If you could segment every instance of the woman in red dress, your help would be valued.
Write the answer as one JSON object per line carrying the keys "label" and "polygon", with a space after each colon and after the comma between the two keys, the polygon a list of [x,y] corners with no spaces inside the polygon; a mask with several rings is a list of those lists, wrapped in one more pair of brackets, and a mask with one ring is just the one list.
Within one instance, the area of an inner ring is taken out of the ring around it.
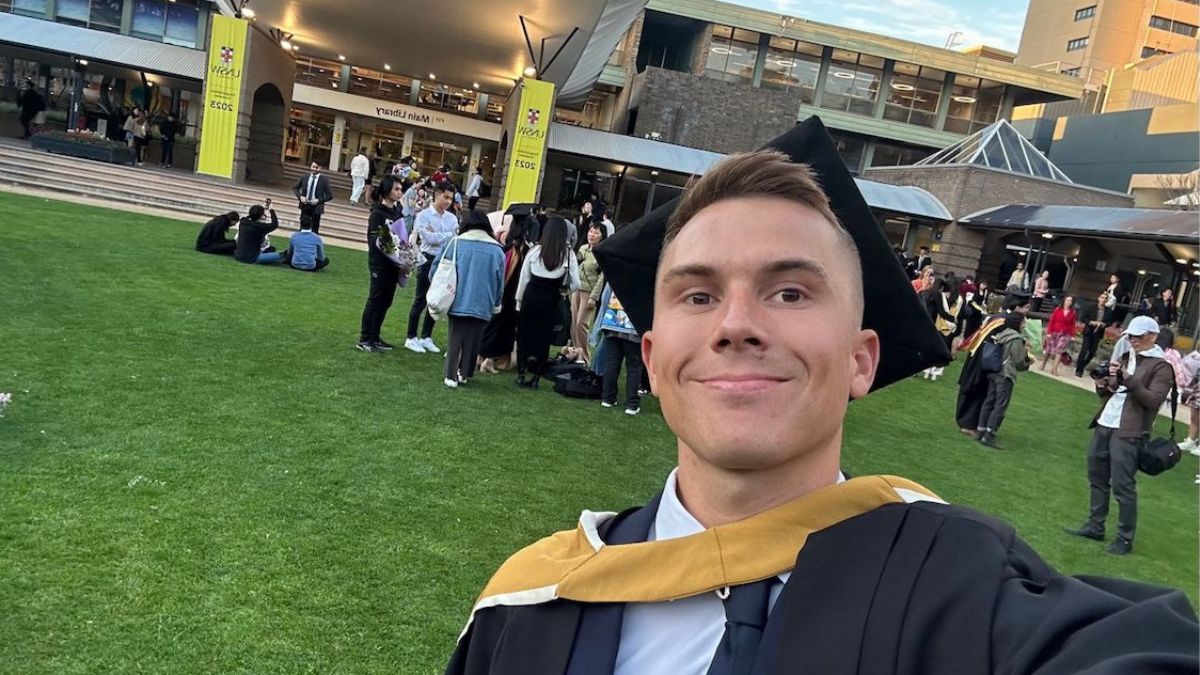
{"label": "woman in red dress", "polygon": [[1056,376],[1060,363],[1060,355],[1065,352],[1076,333],[1076,322],[1077,314],[1073,306],[1073,297],[1069,296],[1064,296],[1059,306],[1054,309],[1045,330],[1043,341],[1043,357],[1040,369],[1044,371],[1048,360],[1052,359],[1051,374]]}

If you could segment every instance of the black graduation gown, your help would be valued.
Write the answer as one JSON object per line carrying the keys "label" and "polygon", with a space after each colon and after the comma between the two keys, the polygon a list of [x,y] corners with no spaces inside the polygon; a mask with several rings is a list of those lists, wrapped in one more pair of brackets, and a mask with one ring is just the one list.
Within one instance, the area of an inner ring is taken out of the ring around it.
{"label": "black graduation gown", "polygon": [[[986,673],[1053,675],[1139,673],[1162,675],[1196,673],[1200,667],[1196,649],[1200,633],[1193,610],[1183,593],[1127,581],[1059,575],[1003,523],[963,507],[928,502],[887,504],[811,535],[772,611],[752,675],[812,674],[827,675],[968,675]],[[447,675],[611,675],[615,666],[624,605],[556,600],[538,605],[481,609],[454,651]],[[622,513],[599,530],[606,543],[644,541],[657,508],[657,498],[647,506]]]}

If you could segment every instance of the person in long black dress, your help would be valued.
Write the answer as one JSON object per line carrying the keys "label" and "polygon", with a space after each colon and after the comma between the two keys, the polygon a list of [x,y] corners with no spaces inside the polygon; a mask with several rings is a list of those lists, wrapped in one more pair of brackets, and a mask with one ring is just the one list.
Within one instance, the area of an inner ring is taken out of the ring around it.
{"label": "person in long black dress", "polygon": [[510,366],[517,334],[518,315],[516,307],[517,290],[524,263],[530,247],[529,236],[530,216],[515,215],[504,240],[505,254],[504,290],[502,297],[501,312],[492,318],[485,329],[480,355],[482,361],[479,368],[480,372],[495,373]]}
{"label": "person in long black dress", "polygon": [[565,219],[556,216],[548,218],[542,229],[541,242],[530,250],[522,267],[517,294],[517,308],[520,315],[518,325],[518,386],[536,388],[548,357],[555,325],[561,322],[561,307],[566,295],[580,288],[578,261],[568,245],[568,229],[571,225]]}
{"label": "person in long black dress", "polygon": [[980,368],[979,360],[980,352],[979,348],[984,341],[1003,330],[1005,318],[1013,312],[1029,313],[1030,294],[1022,292],[1010,292],[1006,298],[1003,311],[991,317],[958,348],[967,354],[958,381],[959,390],[956,403],[955,418],[961,431],[969,435],[976,435],[980,414],[987,395],[988,384],[986,374]]}

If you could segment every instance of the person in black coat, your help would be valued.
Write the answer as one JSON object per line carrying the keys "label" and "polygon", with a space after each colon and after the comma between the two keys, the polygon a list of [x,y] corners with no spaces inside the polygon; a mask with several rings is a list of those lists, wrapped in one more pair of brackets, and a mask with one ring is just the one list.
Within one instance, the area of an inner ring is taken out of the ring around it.
{"label": "person in black coat", "polygon": [[302,215],[308,215],[311,219],[314,233],[319,234],[320,218],[324,211],[324,205],[333,199],[332,191],[327,177],[321,173],[322,166],[319,162],[313,161],[310,166],[311,172],[299,178],[293,186],[293,193],[299,201],[299,208]]}
{"label": "person in black coat", "polygon": [[1174,325],[1177,317],[1176,307],[1172,289],[1168,288],[1162,291],[1159,296],[1153,299],[1150,304],[1148,315],[1154,317],[1160,326],[1167,326]]}
{"label": "person in black coat", "polygon": [[181,128],[176,117],[173,113],[169,113],[164,121],[159,123],[159,128],[161,148],[160,166],[164,168],[171,168],[173,161],[173,149],[176,137],[180,134]]}
{"label": "person in black coat", "polygon": [[237,246],[236,241],[227,238],[227,231],[239,222],[239,214],[233,211],[220,215],[208,221],[199,233],[195,247],[198,252],[219,255],[233,255]]}
{"label": "person in black coat", "polygon": [[20,120],[23,130],[23,140],[31,137],[31,126],[38,113],[45,112],[46,106],[44,97],[36,91],[34,84],[31,80],[25,80],[24,89],[19,97],[18,104],[20,108]]}
{"label": "person in black coat", "polygon": [[[255,205],[250,208],[248,217],[240,220],[234,256],[239,262],[250,264],[274,264],[282,261],[282,255],[272,249],[264,250],[263,243],[269,232],[274,231],[278,226],[278,220],[275,211],[270,209],[271,203],[268,199],[265,208],[261,205]],[[270,223],[262,222],[269,209]]]}
{"label": "person in black coat", "polygon": [[1081,343],[1080,352],[1076,360],[1075,373],[1077,377],[1083,377],[1088,365],[1095,356],[1106,329],[1112,322],[1113,310],[1108,307],[1108,297],[1107,292],[1101,292],[1095,305],[1083,304],[1077,318],[1084,326],[1081,336]]}

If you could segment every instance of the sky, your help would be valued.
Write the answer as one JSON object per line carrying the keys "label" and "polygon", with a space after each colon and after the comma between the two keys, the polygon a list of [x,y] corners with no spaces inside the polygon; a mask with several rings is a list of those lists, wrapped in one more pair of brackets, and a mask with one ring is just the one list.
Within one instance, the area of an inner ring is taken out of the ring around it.
{"label": "sky", "polygon": [[962,32],[960,48],[981,43],[1015,52],[1020,40],[1028,0],[831,0],[729,0],[733,3],[811,20],[942,47],[951,33]]}

